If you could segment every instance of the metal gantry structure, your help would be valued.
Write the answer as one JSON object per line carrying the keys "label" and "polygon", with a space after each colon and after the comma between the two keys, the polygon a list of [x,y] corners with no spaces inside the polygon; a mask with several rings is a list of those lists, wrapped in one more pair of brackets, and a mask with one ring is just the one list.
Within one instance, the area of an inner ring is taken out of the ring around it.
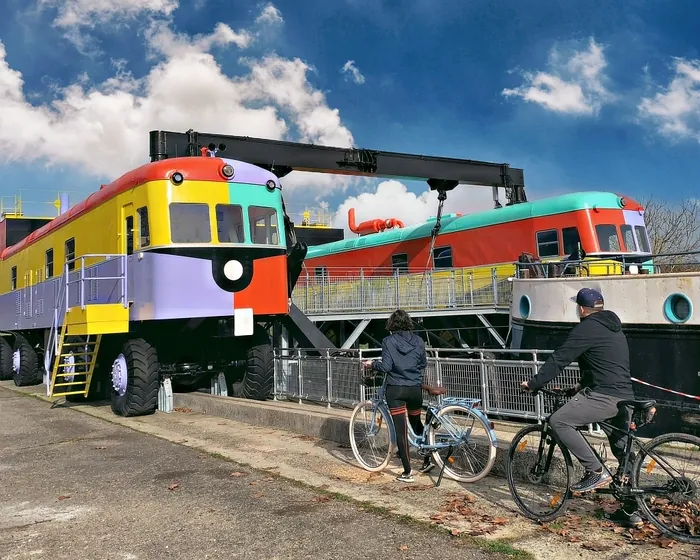
{"label": "metal gantry structure", "polygon": [[[294,171],[330,174],[425,181],[430,189],[438,192],[437,218],[431,243],[439,231],[442,206],[448,193],[460,185],[492,187],[495,207],[500,207],[498,188],[504,189],[508,205],[527,202],[523,171],[508,164],[355,148],[334,147],[241,136],[204,133],[190,129],[186,132],[156,130],[150,132],[150,160],[155,161],[177,157],[215,156],[240,160],[265,168],[282,178]],[[309,284],[303,281],[298,286],[307,247],[296,239],[294,225],[285,212],[285,226],[288,242],[289,293],[294,303],[276,338],[283,347],[289,343],[289,334],[303,348],[348,348],[359,342],[361,336],[372,345],[378,343],[384,319],[398,306],[408,308],[424,330],[426,339],[439,347],[468,347],[467,338],[479,344],[496,342],[496,346],[504,347],[508,329],[508,305],[502,291],[504,278],[494,278],[490,299],[475,303],[473,292],[467,304],[465,286],[460,297],[452,287],[450,301],[436,304],[433,292],[411,304],[406,297],[401,297],[398,277],[394,289],[396,298],[376,306],[317,305],[331,286],[315,286],[312,290],[315,304],[308,306]],[[486,339],[472,336],[476,330],[486,334]],[[351,279],[336,279],[336,288]]]}

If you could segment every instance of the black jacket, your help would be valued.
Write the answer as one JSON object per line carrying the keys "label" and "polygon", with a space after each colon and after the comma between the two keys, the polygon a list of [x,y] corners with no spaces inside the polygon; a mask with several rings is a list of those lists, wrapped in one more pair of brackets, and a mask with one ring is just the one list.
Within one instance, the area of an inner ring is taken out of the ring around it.
{"label": "black jacket", "polygon": [[581,371],[580,385],[584,388],[588,387],[593,391],[622,399],[633,399],[634,395],[630,371],[630,363],[628,343],[625,335],[622,331],[620,318],[612,311],[604,310],[589,315],[573,328],[563,345],[554,352],[541,367],[537,375],[528,382],[529,387],[534,390],[541,388],[560,374],[562,370],[573,362],[577,360]]}
{"label": "black jacket", "polygon": [[412,386],[418,386],[422,384],[423,371],[427,366],[427,358],[423,340],[412,332],[400,331],[384,338],[382,342],[382,353],[381,360],[375,360],[372,364],[373,369],[387,374],[387,385]]}

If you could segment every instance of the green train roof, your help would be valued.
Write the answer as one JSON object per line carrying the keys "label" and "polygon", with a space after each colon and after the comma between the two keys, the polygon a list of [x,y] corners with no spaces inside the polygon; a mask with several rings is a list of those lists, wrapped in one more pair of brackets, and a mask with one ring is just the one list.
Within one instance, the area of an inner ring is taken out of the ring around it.
{"label": "green train roof", "polygon": [[[567,194],[466,215],[458,217],[453,214],[442,217],[440,234],[452,233],[535,217],[541,217],[597,207],[603,209],[621,209],[619,195],[607,192],[590,191]],[[435,222],[434,217],[426,222],[400,229],[394,229],[374,234],[309,247],[306,259],[322,257],[354,249],[376,247],[404,241],[429,237]]]}

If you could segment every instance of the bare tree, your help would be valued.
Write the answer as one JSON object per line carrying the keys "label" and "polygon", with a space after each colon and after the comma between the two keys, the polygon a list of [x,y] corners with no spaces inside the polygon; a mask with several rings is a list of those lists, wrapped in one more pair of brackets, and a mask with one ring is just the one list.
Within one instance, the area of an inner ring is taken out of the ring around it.
{"label": "bare tree", "polygon": [[650,240],[652,251],[655,255],[663,255],[654,259],[659,265],[663,265],[663,272],[676,272],[696,270],[700,262],[700,255],[696,252],[700,251],[700,199],[689,199],[673,205],[663,200],[657,200],[652,196],[641,202],[645,210],[645,221]]}

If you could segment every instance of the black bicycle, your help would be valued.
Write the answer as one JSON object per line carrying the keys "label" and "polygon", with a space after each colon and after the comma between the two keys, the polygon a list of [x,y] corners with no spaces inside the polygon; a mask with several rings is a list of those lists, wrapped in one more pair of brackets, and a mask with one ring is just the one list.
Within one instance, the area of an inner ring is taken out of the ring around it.
{"label": "black bicycle", "polygon": [[[619,500],[635,498],[641,513],[662,532],[677,540],[700,545],[700,437],[682,433],[667,433],[645,442],[635,435],[636,429],[651,422],[656,412],[655,400],[629,400],[618,403],[633,410],[628,430],[622,430],[606,422],[600,422],[601,427],[625,434],[625,463],[619,466],[609,487],[594,490],[598,494],[612,494]],[[513,439],[509,449],[506,469],[509,488],[515,502],[526,518],[547,523],[563,514],[573,494],[570,488],[575,479],[571,454],[557,439],[547,417],[541,424],[528,426],[519,431]],[[552,390],[540,389],[541,394],[554,399],[552,413],[565,404],[569,392],[559,389]],[[605,465],[605,459],[591,446],[595,455]],[[636,449],[636,459],[631,463],[633,449]],[[584,469],[576,462],[582,475]]]}

